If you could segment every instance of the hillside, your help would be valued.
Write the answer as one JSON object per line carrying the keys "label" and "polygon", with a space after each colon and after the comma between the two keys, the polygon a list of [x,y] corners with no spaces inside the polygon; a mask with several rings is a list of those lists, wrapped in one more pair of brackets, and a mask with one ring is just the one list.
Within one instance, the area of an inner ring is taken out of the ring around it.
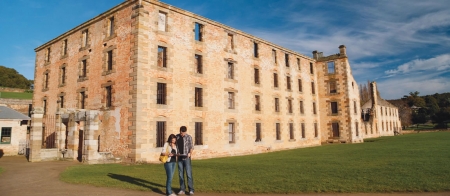
{"label": "hillside", "polygon": [[29,89],[32,82],[33,81],[29,80],[12,68],[10,68],[0,65],[0,87],[20,88],[23,89]]}

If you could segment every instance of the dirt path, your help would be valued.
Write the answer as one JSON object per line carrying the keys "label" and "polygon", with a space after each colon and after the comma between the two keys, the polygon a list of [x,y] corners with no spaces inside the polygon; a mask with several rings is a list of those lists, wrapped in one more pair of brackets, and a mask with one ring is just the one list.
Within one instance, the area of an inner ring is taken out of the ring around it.
{"label": "dirt path", "polygon": [[[110,196],[161,196],[165,193],[148,191],[137,191],[112,188],[98,187],[86,185],[81,185],[69,184],[58,180],[59,174],[68,166],[80,164],[79,162],[64,161],[45,162],[33,163],[28,162],[23,156],[16,156],[12,157],[0,157],[0,165],[5,171],[0,176],[0,196],[27,196],[29,195],[38,196],[101,196],[105,195]],[[409,195],[422,196],[449,196],[450,193],[425,193],[381,194],[364,194],[360,193],[352,194],[293,194],[288,196],[328,196],[332,195],[347,196],[405,196]],[[217,195],[222,196],[235,196],[239,194],[212,194],[197,192],[196,191],[195,196]],[[267,196],[268,194],[251,194],[250,196]],[[270,194],[276,196],[287,196],[284,194]]]}

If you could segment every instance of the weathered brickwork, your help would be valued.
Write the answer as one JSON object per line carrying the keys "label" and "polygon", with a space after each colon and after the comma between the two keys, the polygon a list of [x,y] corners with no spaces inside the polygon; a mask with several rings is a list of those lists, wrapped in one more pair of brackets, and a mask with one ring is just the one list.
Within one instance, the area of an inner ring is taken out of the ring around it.
{"label": "weathered brickwork", "polygon": [[[115,156],[131,162],[156,162],[161,150],[157,143],[165,140],[170,133],[178,134],[180,126],[187,126],[189,134],[195,138],[195,127],[201,125],[202,134],[195,140],[195,158],[206,158],[247,154],[319,145],[331,139],[343,142],[362,142],[362,135],[356,136],[354,123],[360,120],[359,112],[351,113],[354,101],[359,106],[358,84],[354,81],[346,55],[330,58],[311,58],[216,22],[155,0],[143,0],[141,6],[137,0],[123,3],[52,40],[36,49],[35,92],[33,102],[34,107],[45,107],[46,114],[53,114],[57,111],[77,113],[84,111],[97,111],[88,122],[99,122],[89,130],[91,146],[98,146],[98,152],[110,152]],[[74,160],[80,144],[78,135],[84,121],[76,122],[75,117],[70,118],[64,126],[69,127],[70,142],[67,149],[72,150]],[[328,80],[337,80],[338,93],[330,94],[326,92]],[[335,100],[339,103],[337,116],[329,113],[328,102]],[[334,75],[325,74],[327,61],[335,61],[336,71]],[[339,122],[339,137],[332,137],[331,122]],[[196,40],[195,24],[201,24],[202,40]],[[158,133],[157,124],[164,121],[165,137]],[[198,62],[201,57],[201,70],[198,70]],[[59,109],[61,102],[63,96],[63,109]],[[64,55],[65,42],[68,49]],[[112,25],[114,33],[110,34]],[[257,124],[261,127],[258,133]],[[85,107],[81,107],[83,99]],[[81,97],[82,91],[86,97]],[[254,95],[259,95],[258,101]],[[277,123],[280,129],[277,133]]]}

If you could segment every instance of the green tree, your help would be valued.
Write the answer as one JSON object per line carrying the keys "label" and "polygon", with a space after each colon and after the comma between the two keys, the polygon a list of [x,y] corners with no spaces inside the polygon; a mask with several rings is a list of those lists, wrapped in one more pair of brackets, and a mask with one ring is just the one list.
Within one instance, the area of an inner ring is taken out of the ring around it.
{"label": "green tree", "polygon": [[8,68],[0,65],[0,86],[5,87],[15,88],[28,89],[32,83],[22,75],[18,73],[15,69],[11,68]]}
{"label": "green tree", "polygon": [[414,105],[414,106],[421,107],[426,107],[425,100],[421,97],[417,95],[421,94],[417,91],[413,92],[410,92],[408,97],[406,94],[403,98],[404,100],[405,98],[407,102],[410,107]]}

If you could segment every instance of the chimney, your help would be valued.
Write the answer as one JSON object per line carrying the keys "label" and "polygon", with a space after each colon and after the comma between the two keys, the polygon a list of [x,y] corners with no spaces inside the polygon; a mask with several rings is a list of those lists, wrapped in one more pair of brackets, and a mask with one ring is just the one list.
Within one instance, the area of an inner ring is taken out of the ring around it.
{"label": "chimney", "polygon": [[345,56],[346,56],[346,46],[345,45],[341,45],[339,46],[340,54],[340,55]]}
{"label": "chimney", "polygon": [[372,109],[374,112],[377,104],[377,97],[378,97],[376,93],[377,93],[377,89],[376,82],[371,82],[370,85],[370,90],[372,102]]}
{"label": "chimney", "polygon": [[313,59],[317,59],[316,60],[318,59],[317,52],[318,54],[317,50],[316,50],[312,52],[313,54]]}

